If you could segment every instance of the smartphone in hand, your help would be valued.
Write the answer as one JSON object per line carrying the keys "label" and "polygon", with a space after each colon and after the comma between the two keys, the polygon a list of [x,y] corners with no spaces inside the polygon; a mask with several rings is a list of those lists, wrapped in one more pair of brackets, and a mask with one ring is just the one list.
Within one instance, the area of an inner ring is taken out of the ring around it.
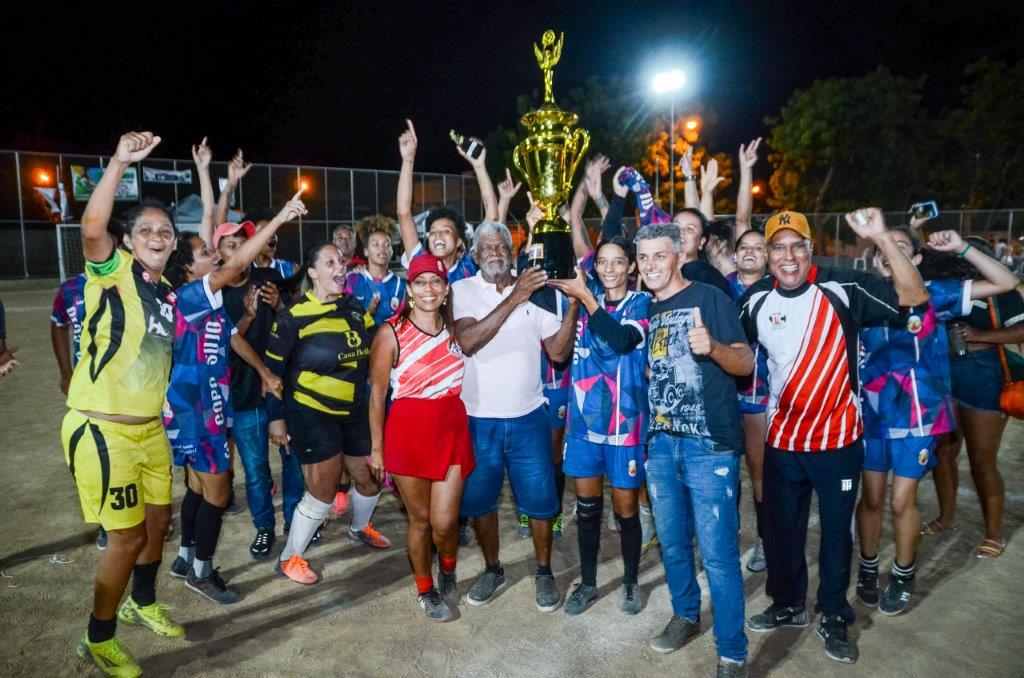
{"label": "smartphone in hand", "polygon": [[939,212],[937,202],[933,200],[913,204],[909,211],[915,219],[932,219],[938,216]]}

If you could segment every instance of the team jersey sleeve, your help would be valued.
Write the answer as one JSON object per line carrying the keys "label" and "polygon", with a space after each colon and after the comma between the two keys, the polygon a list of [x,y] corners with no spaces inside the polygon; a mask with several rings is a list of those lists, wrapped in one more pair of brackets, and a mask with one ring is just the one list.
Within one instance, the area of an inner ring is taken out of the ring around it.
{"label": "team jersey sleeve", "polygon": [[351,272],[346,275],[344,289],[344,294],[352,296],[358,299],[362,305],[362,300],[357,295],[357,290],[361,276],[358,272]]}
{"label": "team jersey sleeve", "polygon": [[563,314],[557,315],[546,310],[537,308],[537,320],[540,330],[541,340],[549,338],[557,333],[561,326],[561,321]]}
{"label": "team jersey sleeve", "polygon": [[104,262],[98,263],[86,261],[85,270],[88,281],[100,285],[104,288],[112,287],[125,277],[131,275],[131,267],[134,260],[132,256],[115,247],[110,257]]}
{"label": "team jersey sleeve", "polygon": [[849,296],[850,312],[859,325],[871,326],[898,320],[900,316],[899,298],[892,282],[877,275],[862,273],[849,273],[846,281],[843,286]]}
{"label": "team jersey sleeve", "polygon": [[273,373],[280,377],[284,376],[289,357],[297,342],[297,330],[294,319],[288,309],[284,308],[277,312],[269,336],[264,358],[264,362]]}
{"label": "team jersey sleeve", "polygon": [[66,304],[64,300],[64,285],[61,285],[56,294],[53,303],[51,317],[53,324],[57,327],[65,327],[71,323],[71,319],[67,312]]}
{"label": "team jersey sleeve", "polygon": [[957,317],[969,315],[971,307],[971,294],[972,280],[967,280],[962,282],[957,280],[938,280],[925,282],[929,293],[931,303],[935,311],[938,320],[945,322]]}
{"label": "team jersey sleeve", "polygon": [[223,296],[220,290],[215,293],[211,290],[209,281],[210,273],[201,279],[191,282],[181,287],[176,293],[177,301],[177,310],[190,325],[214,311],[223,307]]}
{"label": "team jersey sleeve", "polygon": [[401,265],[407,270],[413,259],[423,253],[424,249],[422,243],[417,243],[417,246],[413,249],[411,253],[407,252],[403,253],[400,259]]}
{"label": "team jersey sleeve", "polygon": [[756,316],[761,304],[761,300],[772,290],[767,278],[749,287],[736,303],[739,309],[739,321],[747,340],[752,343],[758,340],[757,320]]}
{"label": "team jersey sleeve", "polygon": [[624,319],[621,323],[616,321],[605,309],[599,307],[590,318],[588,325],[591,332],[608,344],[617,355],[624,355],[644,344],[645,332],[633,321]]}

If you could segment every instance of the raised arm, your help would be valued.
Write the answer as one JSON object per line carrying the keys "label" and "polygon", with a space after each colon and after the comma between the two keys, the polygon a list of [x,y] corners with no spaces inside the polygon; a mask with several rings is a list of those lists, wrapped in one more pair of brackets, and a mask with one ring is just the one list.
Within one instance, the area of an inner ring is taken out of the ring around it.
{"label": "raised arm", "polygon": [[587,232],[582,216],[587,201],[588,189],[585,183],[581,183],[573,195],[569,211],[569,221],[571,228],[574,253],[577,261],[583,258],[593,250],[593,245]]}
{"label": "raised arm", "polygon": [[203,137],[201,144],[192,146],[192,156],[197,168],[202,202],[202,214],[199,234],[208,247],[213,249],[212,245],[214,210],[213,188],[209,171],[209,167],[213,152],[207,144],[207,137]]}
{"label": "raised arm", "polygon": [[397,191],[397,213],[404,250],[407,256],[411,258],[419,243],[418,235],[412,211],[413,193],[413,170],[417,144],[417,139],[414,127],[411,121],[406,119],[407,128],[399,138],[399,149],[402,161]]}
{"label": "raised arm", "polygon": [[701,187],[700,210],[708,220],[714,220],[714,192],[718,185],[726,179],[718,175],[718,164],[716,158],[711,158],[706,165],[701,168]]}
{"label": "raised arm", "polygon": [[846,221],[854,232],[861,237],[872,240],[887,259],[892,271],[892,279],[901,307],[911,307],[921,305],[928,301],[929,295],[918,270],[898,245],[886,225],[881,210],[870,206],[845,215]]}
{"label": "raised arm", "polygon": [[693,166],[693,146],[688,144],[680,161],[680,168],[683,176],[684,188],[684,199],[686,208],[700,209],[700,201],[697,188],[697,179],[694,173]]}
{"label": "raised arm", "polygon": [[115,245],[106,231],[111,218],[118,185],[127,168],[147,157],[162,139],[148,132],[130,132],[121,136],[115,153],[110,159],[99,182],[90,197],[82,217],[81,234],[84,256],[87,262],[102,263],[111,258]]}
{"label": "raised arm", "polygon": [[307,213],[306,209],[300,198],[303,191],[301,188],[276,216],[267,224],[256,232],[253,237],[249,238],[236,250],[232,256],[210,275],[209,284],[212,291],[216,292],[238,277],[248,267],[271,238],[277,231],[280,226],[289,221]]}
{"label": "raised arm", "polygon": [[522,182],[515,183],[511,176],[510,170],[506,167],[506,176],[504,180],[499,183],[498,188],[499,195],[498,204],[498,211],[497,222],[506,223],[508,209],[513,198],[521,188]]}
{"label": "raised arm", "polygon": [[757,162],[757,151],[762,139],[759,137],[745,146],[741,144],[739,151],[739,160],[740,174],[735,221],[736,225],[733,236],[733,245],[741,235],[751,228],[751,220],[753,205],[752,181],[753,169]]}
{"label": "raised arm", "polygon": [[245,163],[242,149],[238,149],[228,165],[228,172],[227,185],[218,198],[216,213],[214,217],[214,224],[226,223],[232,195],[252,166],[252,163]]}
{"label": "raised arm", "polygon": [[584,183],[591,199],[593,200],[599,211],[603,220],[609,209],[609,203],[603,194],[602,183],[602,175],[610,166],[610,160],[604,154],[598,154],[595,158],[589,160],[586,166]]}
{"label": "raised arm", "polygon": [[369,401],[369,421],[371,444],[371,453],[370,466],[378,476],[383,470],[383,445],[386,404],[391,371],[397,359],[398,345],[395,332],[385,328],[375,334],[372,344],[369,363],[370,396]]}
{"label": "raised arm", "polygon": [[499,216],[498,204],[493,183],[486,169],[485,161],[486,157],[486,148],[482,147],[479,155],[475,158],[470,158],[460,146],[456,144],[456,150],[472,167],[477,179],[481,197],[485,212],[483,221],[497,221]]}
{"label": "raised arm", "polygon": [[622,218],[626,197],[629,191],[627,187],[618,180],[625,167],[620,167],[612,174],[613,197],[609,203],[609,207],[602,222],[601,233],[601,238],[605,239],[622,234],[623,230]]}
{"label": "raised arm", "polygon": [[958,232],[950,230],[931,233],[927,243],[929,248],[937,251],[953,253],[969,262],[981,273],[983,279],[971,281],[971,299],[982,299],[1010,291],[1019,284],[1017,276],[998,261],[964,241]]}

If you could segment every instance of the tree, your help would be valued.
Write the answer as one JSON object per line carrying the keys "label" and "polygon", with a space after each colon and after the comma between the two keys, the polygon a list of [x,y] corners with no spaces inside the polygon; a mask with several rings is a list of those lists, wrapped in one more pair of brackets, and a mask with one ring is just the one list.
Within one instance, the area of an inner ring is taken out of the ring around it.
{"label": "tree", "polygon": [[773,168],[769,204],[774,207],[819,212],[851,209],[868,202],[890,206],[905,206],[928,185],[928,157],[934,144],[930,137],[931,125],[920,106],[924,78],[912,79],[895,76],[882,66],[861,78],[833,78],[815,81],[807,90],[797,90],[776,117],[765,119],[770,128],[768,161]]}

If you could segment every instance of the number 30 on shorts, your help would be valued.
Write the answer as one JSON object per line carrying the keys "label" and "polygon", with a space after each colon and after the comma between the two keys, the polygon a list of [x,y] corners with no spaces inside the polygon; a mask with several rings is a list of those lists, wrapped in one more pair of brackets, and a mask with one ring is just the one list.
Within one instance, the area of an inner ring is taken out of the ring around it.
{"label": "number 30 on shorts", "polygon": [[113,498],[110,503],[110,507],[114,510],[120,510],[137,506],[138,502],[137,486],[133,483],[126,486],[109,488],[109,493]]}

